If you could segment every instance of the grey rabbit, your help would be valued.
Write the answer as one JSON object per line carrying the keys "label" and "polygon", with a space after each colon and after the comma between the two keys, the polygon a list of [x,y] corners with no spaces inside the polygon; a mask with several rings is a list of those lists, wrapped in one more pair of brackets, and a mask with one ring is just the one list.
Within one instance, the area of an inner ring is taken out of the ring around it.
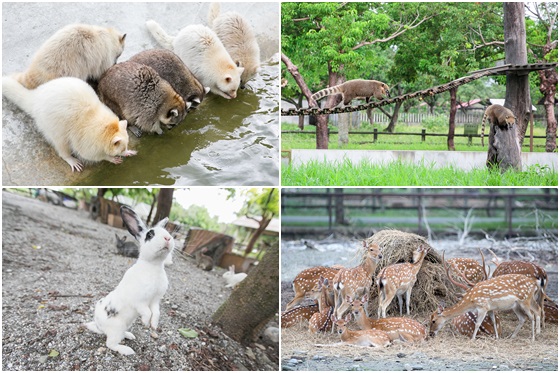
{"label": "grey rabbit", "polygon": [[125,236],[124,235],[121,239],[116,233],[115,236],[117,240],[117,250],[119,255],[121,255],[129,257],[138,258],[139,254],[139,250],[138,246],[135,242],[129,241],[127,243],[127,237]]}

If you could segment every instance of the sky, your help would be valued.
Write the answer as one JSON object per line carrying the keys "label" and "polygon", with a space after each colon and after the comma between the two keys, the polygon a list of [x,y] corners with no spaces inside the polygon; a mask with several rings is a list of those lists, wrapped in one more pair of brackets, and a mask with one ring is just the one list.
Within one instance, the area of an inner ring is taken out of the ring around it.
{"label": "sky", "polygon": [[185,208],[187,208],[193,204],[205,207],[211,216],[217,216],[219,223],[230,223],[236,219],[237,217],[236,213],[241,209],[244,203],[244,198],[240,192],[242,188],[237,188],[238,190],[234,199],[228,200],[227,201],[228,191],[220,188],[193,188],[186,189],[176,189],[174,192],[174,199]]}

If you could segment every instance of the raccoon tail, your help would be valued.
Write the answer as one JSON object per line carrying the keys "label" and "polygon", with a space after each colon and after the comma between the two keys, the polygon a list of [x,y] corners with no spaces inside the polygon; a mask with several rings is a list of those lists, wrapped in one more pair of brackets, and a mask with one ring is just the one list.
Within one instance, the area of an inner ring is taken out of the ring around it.
{"label": "raccoon tail", "polygon": [[2,78],[2,94],[8,99],[13,102],[19,107],[27,113],[32,114],[34,106],[33,104],[35,100],[34,99],[33,91],[26,88],[14,77],[10,76],[6,76]]}
{"label": "raccoon tail", "polygon": [[220,11],[220,7],[219,3],[218,3],[212,2],[214,3],[211,3],[208,15],[208,24],[211,29],[214,22],[214,21],[219,15]]}
{"label": "raccoon tail", "polygon": [[174,37],[167,34],[159,24],[153,20],[149,20],[145,23],[148,29],[154,38],[160,45],[166,49],[173,50],[173,44]]}
{"label": "raccoon tail", "polygon": [[484,145],[484,136],[485,124],[487,119],[486,114],[485,114],[482,121],[481,130],[481,141],[483,147]]}
{"label": "raccoon tail", "polygon": [[316,100],[317,101],[326,96],[331,95],[335,93],[338,93],[338,91],[337,87],[330,87],[319,91],[312,95],[312,98]]}

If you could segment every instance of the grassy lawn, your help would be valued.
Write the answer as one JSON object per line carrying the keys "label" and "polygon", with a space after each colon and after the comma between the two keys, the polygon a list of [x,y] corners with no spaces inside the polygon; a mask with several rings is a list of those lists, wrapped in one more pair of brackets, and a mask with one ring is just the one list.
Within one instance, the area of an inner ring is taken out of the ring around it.
{"label": "grassy lawn", "polygon": [[419,165],[397,161],[385,164],[374,164],[365,160],[356,166],[346,159],[339,162],[319,162],[313,161],[299,167],[288,165],[282,166],[282,186],[289,186],[558,186],[558,172],[547,167],[531,167],[528,171],[518,172],[509,170],[503,174],[498,170],[489,171],[486,167],[465,171],[450,167],[437,168],[432,165]]}
{"label": "grassy lawn", "polygon": [[[425,142],[421,142],[421,136],[403,135],[389,135],[381,133],[385,126],[377,124],[373,126],[364,122],[360,127],[351,129],[351,131],[372,131],[376,127],[380,133],[377,142],[373,144],[373,135],[359,134],[349,134],[349,144],[342,146],[338,145],[338,134],[332,134],[329,139],[329,149],[388,150],[432,150],[443,151],[447,150],[447,138],[427,136]],[[314,132],[316,127],[312,126],[305,126],[304,131],[312,131],[313,134],[282,133],[282,150],[299,149],[315,149],[316,145]],[[481,145],[480,136],[473,137],[473,145],[468,145],[468,137],[454,137],[456,151],[477,151],[486,152],[488,142],[487,137],[488,129],[487,125],[485,137],[485,147]],[[395,132],[421,133],[423,127],[419,125],[411,125],[397,124]],[[534,139],[534,152],[544,152],[546,139]],[[439,126],[428,127],[426,133],[447,134],[447,128]],[[545,126],[535,124],[534,136],[546,136]],[[282,131],[299,131],[296,124],[282,123]],[[529,139],[527,130],[527,136],[524,141],[523,152],[529,152]],[[463,134],[462,126],[456,128],[456,134]],[[330,131],[337,131],[337,127],[330,127]]]}

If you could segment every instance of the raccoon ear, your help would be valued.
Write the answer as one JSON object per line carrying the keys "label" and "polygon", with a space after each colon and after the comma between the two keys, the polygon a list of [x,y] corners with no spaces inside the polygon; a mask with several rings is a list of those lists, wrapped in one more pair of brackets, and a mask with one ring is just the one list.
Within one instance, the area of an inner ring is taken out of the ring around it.
{"label": "raccoon ear", "polygon": [[112,140],[112,144],[113,146],[117,146],[120,145],[121,141],[122,141],[122,137],[120,136],[115,136]]}
{"label": "raccoon ear", "polygon": [[192,105],[192,102],[188,101],[185,106],[186,106],[187,111]]}
{"label": "raccoon ear", "polygon": [[127,120],[122,120],[120,121],[119,122],[119,129],[123,131],[125,131],[127,127]]}
{"label": "raccoon ear", "polygon": [[210,87],[204,87],[205,94],[209,93],[210,89]]}
{"label": "raccoon ear", "polygon": [[243,67],[238,67],[237,69],[240,75],[242,74],[245,68]]}
{"label": "raccoon ear", "polygon": [[169,111],[168,116],[169,117],[176,117],[180,114],[178,114],[178,110],[177,109],[173,109]]}
{"label": "raccoon ear", "polygon": [[120,43],[123,44],[125,40],[127,34],[123,34],[120,38]]}
{"label": "raccoon ear", "polygon": [[225,79],[226,83],[230,83],[232,79],[231,76],[227,75]]}

